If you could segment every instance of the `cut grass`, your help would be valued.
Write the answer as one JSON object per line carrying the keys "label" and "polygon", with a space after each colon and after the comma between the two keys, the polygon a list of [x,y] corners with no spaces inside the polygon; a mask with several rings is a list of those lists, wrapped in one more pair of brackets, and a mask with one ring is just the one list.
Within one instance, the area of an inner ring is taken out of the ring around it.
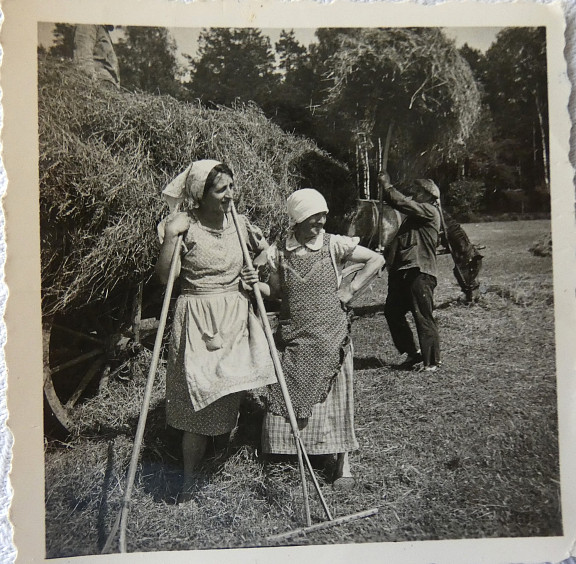
{"label": "cut grass", "polygon": [[[535,221],[465,226],[473,241],[486,245],[482,283],[484,292],[478,305],[461,304],[449,257],[441,257],[436,299],[443,354],[442,370],[426,376],[393,368],[401,358],[392,346],[383,313],[386,285],[385,276],[358,300],[353,331],[355,347],[356,428],[361,448],[350,457],[359,484],[352,492],[334,492],[320,471],[317,475],[335,518],[378,506],[377,516],[284,541],[277,544],[323,544],[495,537],[549,536],[562,534],[559,492],[554,335],[550,257],[536,257],[527,251],[532,241],[549,231],[549,221]],[[257,413],[248,413],[229,445],[226,440],[217,440],[199,475],[199,488],[191,503],[175,505],[175,496],[180,482],[179,435],[164,428],[162,400],[159,388],[150,418],[128,526],[129,551],[178,550],[268,545],[265,537],[301,527],[304,522],[302,495],[297,467],[293,460],[266,464],[258,455]],[[46,507],[47,553],[50,557],[98,553],[119,511],[143,376],[129,382],[111,382],[105,413],[123,413],[107,423],[105,436],[78,438],[68,445],[50,444],[46,451]],[[321,507],[312,491],[313,522],[325,519]],[[99,409],[94,407],[90,416],[97,422]]]}

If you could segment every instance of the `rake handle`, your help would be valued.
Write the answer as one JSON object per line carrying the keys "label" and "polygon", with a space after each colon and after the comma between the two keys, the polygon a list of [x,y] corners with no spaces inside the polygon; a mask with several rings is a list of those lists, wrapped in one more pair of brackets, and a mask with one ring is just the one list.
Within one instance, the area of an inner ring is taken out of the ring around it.
{"label": "rake handle", "polygon": [[[261,319],[263,323],[263,327],[268,343],[277,378],[281,388],[284,399],[287,400],[286,406],[291,426],[297,436],[299,436],[299,432],[295,414],[288,392],[281,363],[275,346],[273,334],[267,316],[260,289],[256,283],[253,287],[254,293],[259,311],[262,312]],[[250,269],[254,268],[239,222],[237,213],[234,204],[232,204],[231,211],[242,250],[245,264]]]}
{"label": "rake handle", "polygon": [[[384,203],[384,196],[383,189],[378,182],[378,198],[379,202],[378,225],[378,251],[383,252],[383,238],[382,219]],[[380,172],[387,172],[389,154],[393,125],[394,121],[390,121],[387,132],[382,160],[379,164],[380,166]]]}
{"label": "rake handle", "polygon": [[[144,397],[137,428],[133,450],[128,472],[127,483],[122,503],[122,508],[120,520],[120,533],[119,544],[121,553],[126,553],[126,528],[131,496],[142,442],[155,378],[159,361],[163,339],[173,287],[176,275],[176,271],[182,243],[183,234],[179,234],[173,253],[158,327],[153,352],[150,368],[148,374]],[[109,541],[115,533],[114,529],[109,536]],[[105,545],[109,546],[108,540]]]}

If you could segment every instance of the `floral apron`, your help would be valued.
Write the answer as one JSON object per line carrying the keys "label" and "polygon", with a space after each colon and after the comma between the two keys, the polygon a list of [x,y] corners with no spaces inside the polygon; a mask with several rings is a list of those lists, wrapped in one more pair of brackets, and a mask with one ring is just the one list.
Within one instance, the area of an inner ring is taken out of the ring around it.
{"label": "floral apron", "polygon": [[[338,282],[330,254],[330,235],[325,235],[323,247],[318,251],[299,256],[287,250],[284,243],[279,250],[279,271],[283,298],[277,335],[277,346],[282,356],[282,366],[290,397],[297,419],[311,417],[313,406],[324,401],[329,393],[333,380],[339,372],[349,340],[349,320],[337,295]],[[279,385],[272,384],[268,399],[268,408],[272,413],[286,417],[287,413]]]}

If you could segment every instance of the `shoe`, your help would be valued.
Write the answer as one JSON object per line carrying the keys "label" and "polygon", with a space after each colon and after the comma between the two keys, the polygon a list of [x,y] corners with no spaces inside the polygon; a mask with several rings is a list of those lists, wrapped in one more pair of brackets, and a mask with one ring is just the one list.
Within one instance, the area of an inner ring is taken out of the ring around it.
{"label": "shoe", "polygon": [[356,485],[356,479],[351,476],[341,476],[343,477],[336,478],[333,483],[332,486],[334,490],[343,491],[347,491],[353,489]]}
{"label": "shoe", "polygon": [[422,362],[423,358],[421,354],[422,353],[417,352],[416,355],[407,355],[406,359],[399,366],[399,368],[404,369],[411,369],[416,365]]}
{"label": "shoe", "polygon": [[426,366],[422,364],[423,365],[416,366],[414,367],[414,371],[419,372],[434,372],[438,370],[439,366],[437,365],[430,365]]}

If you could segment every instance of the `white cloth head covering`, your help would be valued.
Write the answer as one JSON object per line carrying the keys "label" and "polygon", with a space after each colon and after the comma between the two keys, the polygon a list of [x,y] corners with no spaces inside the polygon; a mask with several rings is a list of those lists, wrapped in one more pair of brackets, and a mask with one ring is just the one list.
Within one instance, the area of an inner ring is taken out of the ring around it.
{"label": "white cloth head covering", "polygon": [[320,192],[311,188],[305,188],[296,191],[287,198],[287,212],[289,217],[290,225],[293,226],[318,213],[328,213],[328,207],[325,199]]}
{"label": "white cloth head covering", "polygon": [[172,213],[184,199],[190,200],[191,208],[197,208],[203,195],[206,181],[209,174],[214,167],[222,163],[218,161],[205,159],[194,162],[190,165],[167,185],[162,192],[164,198],[167,202]]}

